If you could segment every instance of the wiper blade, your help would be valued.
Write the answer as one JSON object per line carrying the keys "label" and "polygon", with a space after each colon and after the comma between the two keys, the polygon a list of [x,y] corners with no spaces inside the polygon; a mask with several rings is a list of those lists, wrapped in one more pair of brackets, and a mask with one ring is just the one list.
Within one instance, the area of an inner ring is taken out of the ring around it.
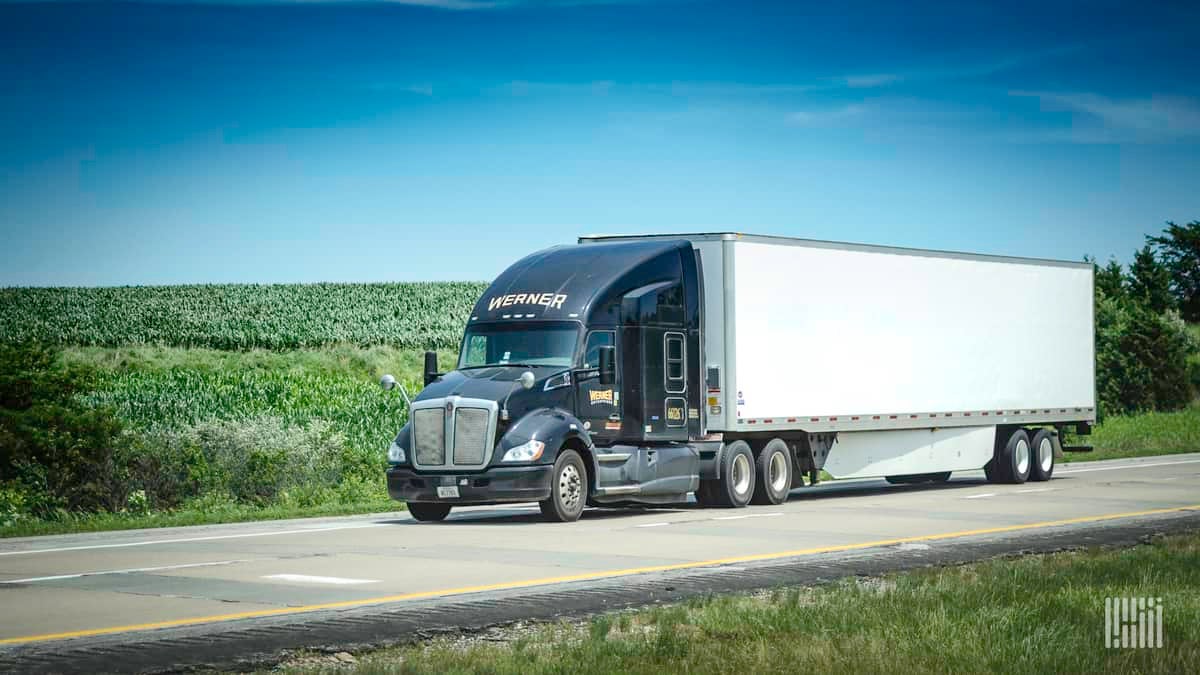
{"label": "wiper blade", "polygon": [[539,367],[547,367],[542,365],[519,363],[500,363],[496,364],[489,364],[459,367],[458,370],[489,368],[518,367],[532,368]]}

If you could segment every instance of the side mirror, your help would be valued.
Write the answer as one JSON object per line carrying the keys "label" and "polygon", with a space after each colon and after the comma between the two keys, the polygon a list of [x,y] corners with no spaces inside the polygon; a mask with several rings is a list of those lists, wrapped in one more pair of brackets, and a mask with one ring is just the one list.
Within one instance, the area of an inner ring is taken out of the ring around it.
{"label": "side mirror", "polygon": [[520,376],[518,380],[521,385],[524,389],[532,389],[536,379],[534,375],[531,371],[525,371]]}
{"label": "side mirror", "polygon": [[616,381],[615,346],[599,346],[598,359],[599,383],[602,385],[613,385]]}
{"label": "side mirror", "polygon": [[435,351],[426,351],[424,354],[424,385],[427,386],[432,382],[437,379],[438,375],[437,354]]}
{"label": "side mirror", "polygon": [[390,374],[386,374],[381,377],[380,382],[381,387],[386,391],[398,388],[406,404],[411,408],[411,401],[404,387]]}

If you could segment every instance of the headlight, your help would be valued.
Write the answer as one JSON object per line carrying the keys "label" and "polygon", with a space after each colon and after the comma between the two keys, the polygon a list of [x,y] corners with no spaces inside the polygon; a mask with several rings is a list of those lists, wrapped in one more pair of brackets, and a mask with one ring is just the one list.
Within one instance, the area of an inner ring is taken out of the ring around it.
{"label": "headlight", "polygon": [[406,450],[393,440],[388,450],[388,461],[391,463],[402,463],[406,462]]}
{"label": "headlight", "polygon": [[502,458],[502,462],[530,462],[535,461],[541,457],[545,447],[545,443],[537,440],[531,440],[527,442],[509,449]]}

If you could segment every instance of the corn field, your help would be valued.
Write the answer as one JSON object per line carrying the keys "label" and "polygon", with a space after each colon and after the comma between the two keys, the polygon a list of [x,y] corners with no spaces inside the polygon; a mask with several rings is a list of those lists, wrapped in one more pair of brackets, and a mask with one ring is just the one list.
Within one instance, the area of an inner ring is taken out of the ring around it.
{"label": "corn field", "polygon": [[283,350],[339,344],[384,345],[416,349],[457,348],[468,313],[487,285],[473,282],[431,282],[419,283],[250,285],[242,284],[90,288],[0,288],[0,343],[40,342],[49,345],[109,346],[154,345],[238,350],[261,349]]}

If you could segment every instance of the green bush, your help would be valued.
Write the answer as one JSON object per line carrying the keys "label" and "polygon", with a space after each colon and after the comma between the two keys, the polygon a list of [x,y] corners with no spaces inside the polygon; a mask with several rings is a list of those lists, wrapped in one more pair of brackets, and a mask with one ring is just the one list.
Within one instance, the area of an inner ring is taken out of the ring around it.
{"label": "green bush", "polygon": [[58,511],[118,510],[123,507],[128,492],[126,476],[122,462],[128,439],[112,410],[105,406],[94,407],[80,404],[74,393],[93,381],[90,373],[80,370],[62,370],[55,367],[54,353],[40,346],[0,346],[0,482],[33,498],[21,501],[30,512],[41,517],[54,517]]}
{"label": "green bush", "polygon": [[[131,484],[144,492],[153,509],[172,508],[211,495],[220,495],[234,502],[259,506],[278,503],[307,506],[369,495],[377,496],[385,490],[378,462],[365,460],[347,447],[345,437],[329,423],[318,419],[304,426],[290,425],[273,416],[241,420],[208,420],[181,430],[158,429],[143,433],[136,460],[131,463]],[[352,486],[342,490],[343,483]]]}
{"label": "green bush", "polygon": [[1097,303],[1096,326],[1097,360],[1097,386],[1100,408],[1104,414],[1132,413],[1156,410],[1162,411],[1177,410],[1185,406],[1194,398],[1188,357],[1197,349],[1186,327],[1176,313],[1157,314],[1135,301],[1102,297]]}

